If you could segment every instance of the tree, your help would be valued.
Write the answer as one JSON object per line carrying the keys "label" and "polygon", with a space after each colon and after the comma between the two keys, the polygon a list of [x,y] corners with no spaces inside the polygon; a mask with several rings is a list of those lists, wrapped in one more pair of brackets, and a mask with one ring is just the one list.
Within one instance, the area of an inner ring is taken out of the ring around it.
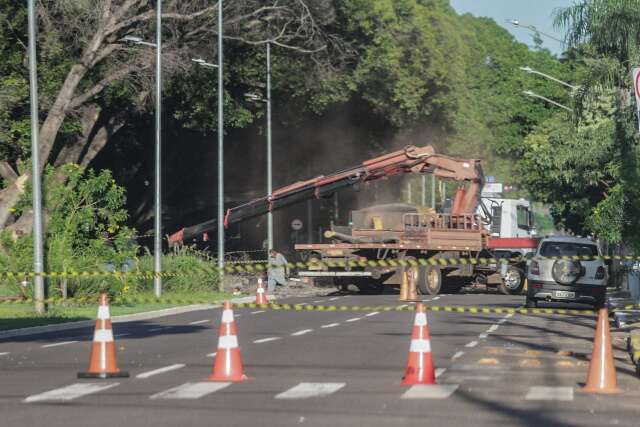
{"label": "tree", "polygon": [[[38,9],[39,35],[39,68],[41,79],[43,120],[40,131],[41,166],[50,163],[61,164],[72,161],[86,167],[91,160],[123,126],[130,111],[144,107],[149,99],[153,72],[153,51],[129,45],[122,39],[129,34],[152,38],[155,12],[153,2],[148,0],[82,0],[42,0]],[[303,0],[244,0],[224,3],[225,37],[250,44],[270,43],[314,56],[319,63],[326,61],[337,43],[327,38],[321,30],[321,25],[332,18],[332,8],[328,0],[309,3]],[[207,52],[217,34],[215,23],[217,3],[204,0],[175,0],[165,2],[163,16],[163,73],[169,78],[183,74],[191,68],[190,61],[194,54]],[[4,228],[16,219],[10,210],[23,194],[30,173],[20,164],[29,154],[24,152],[0,159],[0,170],[5,186],[0,192],[0,228]],[[25,33],[24,7],[14,6],[10,0],[2,0],[9,6],[1,17],[9,29],[3,35],[11,42],[25,44],[20,35]],[[0,114],[17,113],[16,109],[24,109],[24,70],[12,71],[22,79],[16,83],[15,96],[22,95],[22,103],[14,102],[12,107],[0,109]],[[9,133],[9,141],[2,145],[24,147],[25,132],[20,132],[17,142]],[[31,222],[28,215],[23,215],[14,226],[28,231]]]}

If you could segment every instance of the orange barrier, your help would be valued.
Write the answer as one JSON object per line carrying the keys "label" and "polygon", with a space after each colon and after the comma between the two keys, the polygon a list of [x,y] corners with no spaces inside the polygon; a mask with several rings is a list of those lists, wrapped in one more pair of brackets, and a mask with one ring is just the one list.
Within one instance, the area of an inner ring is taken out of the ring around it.
{"label": "orange barrier", "polygon": [[116,349],[113,334],[107,294],[101,294],[93,340],[89,366],[88,370],[77,374],[78,378],[104,378],[129,377],[129,373],[125,371],[120,371],[117,366],[116,353]]}

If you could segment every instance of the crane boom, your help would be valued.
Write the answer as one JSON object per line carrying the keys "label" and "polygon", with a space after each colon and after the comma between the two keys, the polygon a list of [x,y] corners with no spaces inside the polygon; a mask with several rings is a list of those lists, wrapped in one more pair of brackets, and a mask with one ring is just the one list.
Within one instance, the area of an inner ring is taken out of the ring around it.
{"label": "crane boom", "polygon": [[[403,149],[368,160],[357,166],[325,176],[320,176],[304,181],[297,182],[274,191],[270,197],[263,197],[227,210],[224,226],[227,227],[232,224],[265,214],[302,201],[329,197],[338,190],[358,184],[407,173],[429,173],[441,178],[461,182],[454,199],[452,214],[475,213],[484,180],[480,160],[468,160],[437,154],[432,146],[417,147],[409,146]],[[190,230],[202,230],[202,223],[179,231],[169,238],[170,242],[177,242],[189,238]]]}

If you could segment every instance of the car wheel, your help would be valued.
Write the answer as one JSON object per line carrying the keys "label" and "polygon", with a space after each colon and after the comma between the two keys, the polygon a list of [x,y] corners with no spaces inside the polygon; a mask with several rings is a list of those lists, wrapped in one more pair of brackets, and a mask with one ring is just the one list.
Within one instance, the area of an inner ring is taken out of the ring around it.
{"label": "car wheel", "polygon": [[508,266],[507,271],[504,278],[503,277],[499,286],[501,292],[506,295],[516,295],[521,293],[524,286],[524,280],[525,276],[522,270],[514,266]]}
{"label": "car wheel", "polygon": [[437,267],[430,266],[420,270],[422,274],[419,275],[418,285],[421,295],[437,295],[440,293],[442,286],[442,275],[441,270]]}

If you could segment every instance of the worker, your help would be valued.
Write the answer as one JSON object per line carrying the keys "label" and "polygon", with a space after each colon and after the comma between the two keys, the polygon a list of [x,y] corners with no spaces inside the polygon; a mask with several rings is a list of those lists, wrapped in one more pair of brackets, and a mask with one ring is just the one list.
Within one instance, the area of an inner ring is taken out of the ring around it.
{"label": "worker", "polygon": [[286,287],[287,281],[287,277],[289,274],[289,270],[287,261],[283,255],[272,248],[269,252],[269,259],[268,282],[267,290],[268,294],[273,294],[277,284],[279,284]]}

